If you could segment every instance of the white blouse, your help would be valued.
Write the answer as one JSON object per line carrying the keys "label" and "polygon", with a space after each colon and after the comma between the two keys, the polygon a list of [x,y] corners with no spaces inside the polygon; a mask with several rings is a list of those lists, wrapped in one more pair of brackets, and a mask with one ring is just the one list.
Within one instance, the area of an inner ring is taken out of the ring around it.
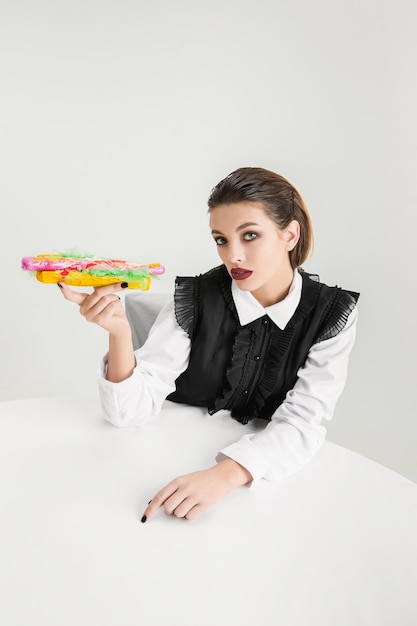
{"label": "white blouse", "polygon": [[[337,335],[312,346],[305,362],[298,372],[298,380],[264,428],[244,435],[238,441],[217,452],[216,460],[220,461],[227,457],[232,458],[250,472],[255,481],[261,478],[275,480],[291,475],[306,465],[325,440],[326,429],[321,422],[332,419],[336,403],[343,390],[346,381],[349,355],[355,340],[357,313],[356,306],[349,317],[345,328]],[[175,380],[187,368],[191,344],[189,337],[177,323],[174,312],[173,298],[159,315],[144,346],[135,351],[136,365],[131,377],[117,384],[106,380],[107,355],[99,366],[99,389],[101,401],[107,419],[116,426],[142,426],[158,414],[166,397],[175,390]],[[232,281],[232,293],[241,325],[245,325],[266,314],[280,329],[284,329],[296,310],[301,296],[302,278],[296,269],[294,279],[287,297],[279,303],[265,308],[248,292],[240,290]]]}

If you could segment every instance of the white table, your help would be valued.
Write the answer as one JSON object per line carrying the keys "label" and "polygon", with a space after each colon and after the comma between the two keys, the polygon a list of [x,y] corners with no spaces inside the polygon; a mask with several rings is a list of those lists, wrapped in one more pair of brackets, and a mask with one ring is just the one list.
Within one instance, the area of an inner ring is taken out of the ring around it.
{"label": "white table", "polygon": [[327,442],[309,466],[295,476],[277,483],[262,481],[250,488],[241,487],[193,523],[168,516],[161,510],[146,525],[138,522],[149,499],[174,476],[210,466],[218,449],[249,429],[231,419],[225,412],[210,417],[202,410],[167,403],[159,419],[141,429],[118,429],[105,422],[97,399],[51,398],[0,403],[0,485],[1,495],[0,546],[0,623],[5,626],[212,626],[217,624],[234,626],[415,626],[417,622],[417,485],[387,469],[341,447]]}

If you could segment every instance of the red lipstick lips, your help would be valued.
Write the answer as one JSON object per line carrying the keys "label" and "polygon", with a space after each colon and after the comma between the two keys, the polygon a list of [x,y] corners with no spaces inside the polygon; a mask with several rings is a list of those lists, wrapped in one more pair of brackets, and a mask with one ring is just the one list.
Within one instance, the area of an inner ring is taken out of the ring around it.
{"label": "red lipstick lips", "polygon": [[252,271],[248,270],[244,268],[233,268],[235,269],[231,269],[231,275],[232,277],[235,281],[244,280],[248,278],[252,275]]}

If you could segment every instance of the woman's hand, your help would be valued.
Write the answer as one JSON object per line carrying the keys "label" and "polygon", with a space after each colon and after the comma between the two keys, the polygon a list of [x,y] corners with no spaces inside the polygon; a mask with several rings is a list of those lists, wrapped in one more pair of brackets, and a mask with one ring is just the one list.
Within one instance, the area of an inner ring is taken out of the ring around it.
{"label": "woman's hand", "polygon": [[89,294],[72,290],[65,283],[59,283],[59,287],[66,299],[79,305],[80,312],[87,320],[100,326],[109,332],[109,348],[106,377],[110,382],[118,383],[123,381],[131,376],[136,365],[130,326],[120,299],[115,292],[120,291],[124,288],[119,284],[108,285],[96,288]]}
{"label": "woman's hand", "polygon": [[124,333],[128,330],[130,333],[130,328],[120,299],[115,292],[123,290],[120,284],[113,284],[95,288],[92,293],[83,293],[72,290],[69,286],[64,283],[57,283],[66,299],[79,305],[80,312],[88,321],[96,324],[107,330],[110,334],[115,336]]}
{"label": "woman's hand", "polygon": [[166,513],[190,520],[197,518],[200,514],[218,501],[227,494],[239,486],[246,484],[252,480],[250,472],[232,459],[226,459],[209,469],[200,471],[178,477],[172,481],[156,494],[147,507],[141,520],[143,522],[150,518],[159,507],[163,506]]}

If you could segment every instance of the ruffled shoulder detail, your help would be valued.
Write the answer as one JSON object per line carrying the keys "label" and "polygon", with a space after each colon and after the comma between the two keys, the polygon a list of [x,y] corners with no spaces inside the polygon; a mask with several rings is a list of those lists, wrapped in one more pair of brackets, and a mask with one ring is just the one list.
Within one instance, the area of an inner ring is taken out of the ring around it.
{"label": "ruffled shoulder detail", "polygon": [[316,341],[317,343],[334,337],[344,329],[350,314],[355,307],[359,297],[359,293],[346,291],[338,287],[335,286],[336,294],[327,310],[325,312],[320,327],[320,331]]}
{"label": "ruffled shoulder detail", "polygon": [[238,316],[235,304],[233,298],[231,288],[231,279],[229,274],[227,270],[224,265],[220,265],[214,270],[217,274],[217,278],[220,289],[227,307],[234,313],[238,320]]}
{"label": "ruffled shoulder detail", "polygon": [[175,314],[176,319],[179,325],[188,335],[192,339],[194,335],[196,324],[197,314],[200,304],[201,282],[201,276],[194,277],[177,277],[175,284],[175,292],[174,296]]}
{"label": "ruffled shoulder detail", "polygon": [[295,326],[299,322],[307,317],[316,306],[318,301],[322,285],[316,278],[312,278],[313,276],[318,278],[318,275],[308,274],[302,271],[301,275],[303,280],[301,297],[300,302],[289,323],[289,325]]}
{"label": "ruffled shoulder detail", "polygon": [[180,326],[188,335],[192,340],[194,336],[199,324],[202,307],[202,300],[203,294],[212,293],[214,288],[214,294],[218,292],[219,287],[228,308],[237,314],[232,296],[230,287],[231,279],[224,265],[222,265],[212,269],[205,273],[194,277],[176,276],[174,300],[176,320]]}

